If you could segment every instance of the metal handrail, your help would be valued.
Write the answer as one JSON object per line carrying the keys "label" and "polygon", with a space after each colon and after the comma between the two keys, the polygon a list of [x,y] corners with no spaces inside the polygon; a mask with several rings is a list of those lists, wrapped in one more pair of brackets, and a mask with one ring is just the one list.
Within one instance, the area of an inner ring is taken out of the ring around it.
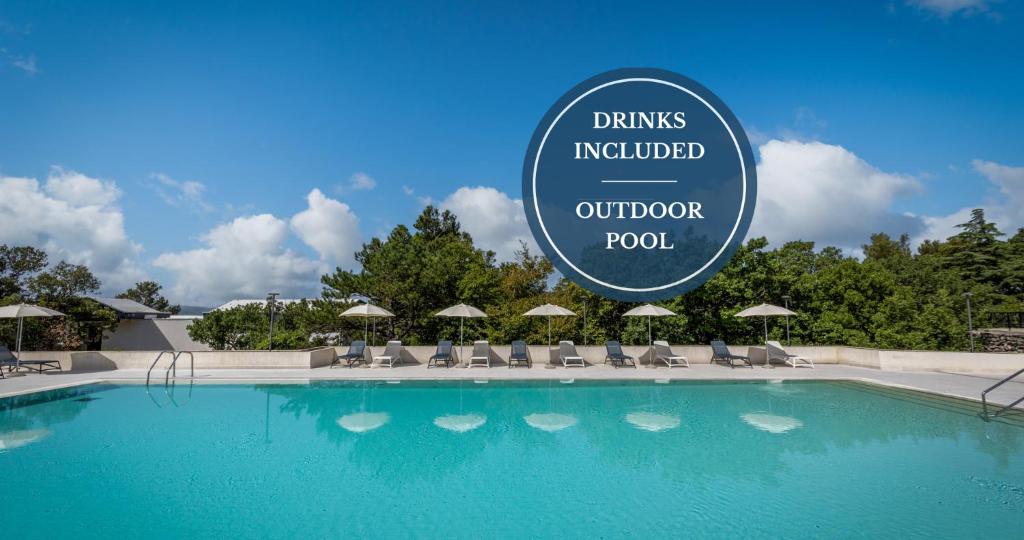
{"label": "metal handrail", "polygon": [[147,387],[149,386],[151,373],[154,368],[161,358],[166,354],[172,354],[176,358],[178,354],[174,351],[169,350],[165,350],[160,352],[152,364],[147,372],[147,376],[146,383]]}
{"label": "metal handrail", "polygon": [[178,359],[185,354],[189,355],[190,359],[190,377],[194,379],[194,354],[190,351],[180,351],[175,353],[174,357],[171,364],[165,373],[165,386],[169,383],[169,378],[173,371],[174,376],[176,377],[176,364]]}
{"label": "metal handrail", "polygon": [[981,394],[981,399],[983,407],[983,416],[986,421],[992,418],[998,417],[1001,414],[1014,407],[1018,404],[1024,401],[1024,396],[1009,404],[1004,406],[993,414],[989,416],[986,395],[991,391],[999,387],[1024,373],[1024,367],[1016,372],[998,382],[985,390]]}
{"label": "metal handrail", "polygon": [[173,374],[176,378],[176,365],[179,358],[183,355],[187,354],[190,359],[190,377],[194,379],[194,354],[190,351],[182,351],[164,350],[159,353],[147,372],[146,385],[149,386],[152,372],[162,357],[166,354],[172,354],[172,360],[165,372],[165,386],[169,383],[169,377]]}

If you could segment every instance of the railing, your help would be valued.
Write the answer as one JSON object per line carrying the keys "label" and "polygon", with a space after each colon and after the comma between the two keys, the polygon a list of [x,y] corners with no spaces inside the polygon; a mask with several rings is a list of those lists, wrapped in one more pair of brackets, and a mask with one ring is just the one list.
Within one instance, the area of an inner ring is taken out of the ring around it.
{"label": "railing", "polygon": [[993,390],[1014,379],[1024,373],[1024,369],[1022,369],[1003,379],[985,390],[981,394],[981,398],[983,409],[983,418],[987,421],[1000,415],[1024,401],[1024,396],[1016,400],[1009,404],[1002,407],[994,413],[989,415],[986,395]]}
{"label": "railing", "polygon": [[160,352],[155,359],[147,372],[146,385],[149,386],[152,372],[163,356],[169,354],[173,356],[170,364],[166,369],[165,374],[165,386],[166,386],[172,373],[176,378],[176,363],[181,356],[187,354],[190,359],[190,377],[194,378],[194,354],[190,351],[178,351],[166,350]]}
{"label": "railing", "polygon": [[152,371],[154,370],[161,359],[166,355],[171,355],[172,359],[170,363],[165,370],[165,375],[164,392],[167,398],[167,402],[163,405],[170,404],[176,407],[181,406],[175,398],[175,381],[171,379],[172,374],[176,379],[176,369],[177,361],[183,356],[187,354],[190,360],[190,372],[188,396],[186,403],[191,400],[192,392],[192,387],[194,383],[194,354],[190,351],[174,351],[166,350],[160,352],[154,360],[147,372],[146,385],[146,393],[157,407],[164,407],[150,391],[150,383]]}
{"label": "railing", "polygon": [[1008,330],[1015,328],[1020,329],[1024,328],[1024,312],[992,312],[988,314],[988,323],[991,328],[1005,328]]}

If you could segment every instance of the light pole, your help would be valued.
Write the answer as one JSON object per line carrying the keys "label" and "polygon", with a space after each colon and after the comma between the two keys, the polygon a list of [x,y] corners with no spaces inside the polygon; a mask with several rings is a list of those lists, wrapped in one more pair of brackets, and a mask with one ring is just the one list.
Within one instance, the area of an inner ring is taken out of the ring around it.
{"label": "light pole", "polygon": [[[790,331],[788,316],[788,313],[785,317],[786,329],[786,335],[787,347],[791,346]],[[783,298],[785,304],[784,306],[788,311],[789,307],[789,302],[791,298],[789,295],[785,295],[781,298]]]}
{"label": "light pole", "polygon": [[273,333],[275,316],[276,300],[280,293],[274,292],[268,293],[267,302],[270,312],[269,341],[268,350],[273,351]]}
{"label": "light pole", "polygon": [[967,313],[969,330],[970,351],[974,353],[975,349],[973,331],[973,326],[971,304],[971,298],[974,294],[970,291],[962,293],[966,300]]}

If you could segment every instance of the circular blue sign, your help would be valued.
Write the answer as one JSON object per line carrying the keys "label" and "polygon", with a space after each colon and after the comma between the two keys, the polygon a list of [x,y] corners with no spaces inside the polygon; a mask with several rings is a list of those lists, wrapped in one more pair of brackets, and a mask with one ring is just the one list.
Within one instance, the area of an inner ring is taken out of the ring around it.
{"label": "circular blue sign", "polygon": [[523,200],[528,222],[540,247],[561,273],[574,282],[598,294],[627,301],[651,301],[675,296],[701,285],[725,265],[746,236],[756,202],[756,171],[752,152],[744,131],[731,111],[705,87],[681,75],[660,69],[628,68],[604,73],[575,86],[552,106],[534,133],[523,165]]}

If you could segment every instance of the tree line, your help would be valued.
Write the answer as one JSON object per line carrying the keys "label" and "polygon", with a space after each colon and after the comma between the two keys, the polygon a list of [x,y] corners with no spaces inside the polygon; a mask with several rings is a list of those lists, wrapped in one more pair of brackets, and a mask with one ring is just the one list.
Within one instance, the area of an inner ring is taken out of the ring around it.
{"label": "tree line", "polygon": [[[792,343],[928,350],[962,350],[968,347],[967,314],[964,293],[970,293],[976,327],[984,326],[993,314],[1024,311],[1024,228],[1008,237],[977,208],[953,236],[941,241],[927,241],[912,250],[908,236],[871,235],[858,258],[835,247],[817,248],[812,242],[794,241],[771,247],[765,237],[748,239],[722,271],[696,290],[660,303],[680,315],[653,319],[653,333],[674,343],[705,343],[716,338],[743,345],[763,340],[761,321],[735,318],[737,311],[762,302],[788,305],[799,314],[789,320]],[[531,308],[549,302],[574,310],[579,317],[552,318],[553,339],[571,339],[579,343],[602,343],[609,338],[637,344],[647,341],[647,320],[621,316],[637,304],[605,299],[555,275],[550,261],[522,246],[512,261],[498,263],[494,253],[477,247],[453,214],[428,205],[410,228],[399,224],[384,238],[373,238],[356,253],[360,271],[337,270],[322,277],[321,296],[275,308],[274,348],[295,348],[344,343],[363,337],[364,320],[340,318],[353,294],[362,295],[396,315],[376,322],[376,343],[398,338],[407,344],[429,344],[458,337],[459,321],[433,316],[438,310],[461,301],[483,309],[490,317],[467,321],[464,338],[506,343],[518,338],[537,344],[547,342],[546,320],[521,315]],[[62,332],[58,321],[34,321],[30,344],[39,348],[78,348],[111,319],[96,304],[81,301],[80,296],[99,290],[99,281],[84,267],[61,262],[48,267],[45,254],[33,247],[3,247],[0,253],[0,297],[2,302],[32,301],[70,314]],[[266,305],[253,304],[207,314],[189,326],[190,337],[217,349],[266,349],[270,319]],[[173,310],[156,283],[145,282],[122,294],[158,309]],[[785,340],[783,321],[770,322],[771,338]]]}

